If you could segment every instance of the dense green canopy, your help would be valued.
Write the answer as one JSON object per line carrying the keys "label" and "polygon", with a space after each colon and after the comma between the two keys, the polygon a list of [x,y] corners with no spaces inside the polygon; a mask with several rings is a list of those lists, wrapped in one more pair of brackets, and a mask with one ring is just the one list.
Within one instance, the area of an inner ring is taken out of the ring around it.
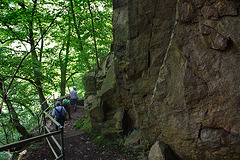
{"label": "dense green canopy", "polygon": [[64,95],[69,93],[73,85],[77,86],[79,95],[84,96],[84,90],[81,80],[82,75],[94,68],[98,67],[99,59],[103,56],[110,52],[110,46],[112,42],[112,26],[111,22],[112,12],[112,5],[111,1],[95,0],[6,0],[0,3],[0,8],[1,12],[0,17],[0,63],[0,99],[1,103],[0,142],[0,146],[16,140],[18,136],[26,136],[24,131],[18,128],[20,124],[28,132],[36,121],[35,116],[41,109],[47,107],[39,105],[49,96],[54,93],[60,95]]}

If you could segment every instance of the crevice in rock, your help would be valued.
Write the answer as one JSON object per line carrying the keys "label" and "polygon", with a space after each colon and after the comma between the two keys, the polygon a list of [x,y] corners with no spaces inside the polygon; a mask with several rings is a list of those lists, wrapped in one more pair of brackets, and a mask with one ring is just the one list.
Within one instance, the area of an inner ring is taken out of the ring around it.
{"label": "crevice in rock", "polygon": [[233,40],[229,37],[228,36],[227,47],[225,49],[226,51],[230,51],[232,49],[236,51],[234,52],[239,52],[236,50],[236,46],[234,46]]}
{"label": "crevice in rock", "polygon": [[125,51],[126,50],[126,46],[116,46],[116,50],[117,52],[121,52],[121,53]]}
{"label": "crevice in rock", "polygon": [[174,34],[175,30],[175,29],[178,23],[178,17],[179,13],[178,8],[178,2],[176,2],[176,9],[174,25],[172,31],[169,41],[169,43],[166,51],[165,54],[162,65],[161,65],[159,70],[158,77],[157,81],[155,82],[155,86],[154,88],[152,97],[150,102],[149,107],[150,109],[150,107],[153,103],[154,99],[154,95],[156,94],[155,92],[157,91],[157,87],[159,82],[159,80],[161,76],[162,70],[165,66],[168,55],[169,50],[172,44],[172,42],[175,32]]}
{"label": "crevice in rock", "polygon": [[133,122],[131,118],[127,112],[126,110],[124,113],[124,115],[122,121],[123,135],[127,135],[126,136],[130,134],[132,132],[133,128]]}
{"label": "crevice in rock", "polygon": [[114,109],[107,104],[107,102],[103,101],[102,105],[104,116],[104,122],[108,120],[111,120],[113,118],[115,111]]}
{"label": "crevice in rock", "polygon": [[151,58],[150,51],[148,51],[148,66],[146,67],[150,68],[151,62]]}
{"label": "crevice in rock", "polygon": [[152,38],[153,30],[154,26],[154,22],[156,11],[157,4],[157,0],[155,2],[155,4],[153,14],[151,24],[151,33],[149,38],[148,47],[148,66],[146,67],[150,68],[151,62],[151,56],[150,49]]}

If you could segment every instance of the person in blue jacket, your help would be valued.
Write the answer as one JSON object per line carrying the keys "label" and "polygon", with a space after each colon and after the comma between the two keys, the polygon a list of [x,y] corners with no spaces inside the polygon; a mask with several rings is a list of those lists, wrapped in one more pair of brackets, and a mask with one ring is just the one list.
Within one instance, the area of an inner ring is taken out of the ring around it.
{"label": "person in blue jacket", "polygon": [[[61,126],[64,126],[65,117],[67,113],[66,109],[62,106],[61,107],[61,103],[62,102],[58,101],[55,103],[55,107],[52,112],[52,117],[56,119],[55,120],[61,124]],[[59,126],[55,125],[56,130],[58,130],[58,127]]]}

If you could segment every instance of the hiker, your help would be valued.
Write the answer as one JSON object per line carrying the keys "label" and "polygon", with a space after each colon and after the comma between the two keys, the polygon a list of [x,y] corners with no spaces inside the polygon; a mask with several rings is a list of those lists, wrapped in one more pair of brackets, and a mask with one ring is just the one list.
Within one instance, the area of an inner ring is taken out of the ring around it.
{"label": "hiker", "polygon": [[[62,107],[60,101],[57,101],[55,105],[55,109],[54,107],[52,114],[53,119],[55,116],[55,120],[61,124],[61,126],[64,126],[65,116],[67,113],[67,112],[63,106]],[[55,124],[56,131],[58,130],[58,126],[56,125]]]}
{"label": "hiker", "polygon": [[76,111],[77,101],[78,97],[76,89],[76,86],[74,86],[73,89],[70,94],[72,102],[73,102],[73,107],[74,111]]}
{"label": "hiker", "polygon": [[71,119],[70,110],[71,110],[71,106],[69,98],[69,95],[65,95],[65,99],[62,100],[62,103],[64,107],[68,113],[69,119]]}

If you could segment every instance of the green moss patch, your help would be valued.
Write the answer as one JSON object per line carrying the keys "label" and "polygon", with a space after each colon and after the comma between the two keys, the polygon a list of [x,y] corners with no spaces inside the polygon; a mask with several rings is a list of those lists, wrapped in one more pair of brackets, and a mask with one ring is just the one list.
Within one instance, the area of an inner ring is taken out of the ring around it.
{"label": "green moss patch", "polygon": [[81,129],[85,131],[85,132],[89,134],[92,133],[92,126],[90,117],[84,117],[82,118],[75,123],[74,127],[79,130]]}

